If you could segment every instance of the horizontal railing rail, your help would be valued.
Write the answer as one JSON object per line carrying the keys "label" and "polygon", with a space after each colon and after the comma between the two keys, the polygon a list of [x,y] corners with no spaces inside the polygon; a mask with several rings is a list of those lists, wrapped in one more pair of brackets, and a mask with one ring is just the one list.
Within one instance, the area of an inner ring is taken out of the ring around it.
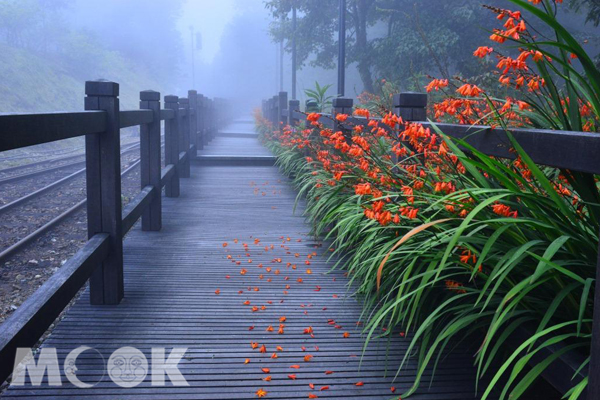
{"label": "horizontal railing rail", "polygon": [[[190,176],[190,160],[196,157],[196,152],[211,140],[225,121],[227,108],[223,99],[210,99],[192,90],[187,92],[188,97],[165,96],[165,109],[160,106],[160,93],[152,91],[140,91],[140,110],[119,110],[119,84],[102,80],[86,82],[86,111],[25,114],[0,114],[0,152],[69,138],[86,136],[86,173],[87,197],[67,213],[87,204],[88,228],[88,242],[0,325],[0,383],[12,373],[17,347],[32,348],[89,278],[91,303],[98,305],[118,304],[124,295],[122,244],[123,236],[141,219],[143,231],[158,231],[162,228],[161,197],[163,187],[167,197],[179,197],[179,179]],[[121,202],[120,128],[140,126],[140,160],[127,169],[140,165],[140,191],[122,211]],[[165,134],[164,156],[161,149],[162,122],[164,120]],[[160,167],[164,159],[165,168]]]}
{"label": "horizontal railing rail", "polygon": [[101,111],[80,111],[76,112],[65,112],[22,114],[0,114],[0,131],[3,135],[0,139],[0,151],[5,151],[65,139],[103,132],[106,128],[106,114]]}

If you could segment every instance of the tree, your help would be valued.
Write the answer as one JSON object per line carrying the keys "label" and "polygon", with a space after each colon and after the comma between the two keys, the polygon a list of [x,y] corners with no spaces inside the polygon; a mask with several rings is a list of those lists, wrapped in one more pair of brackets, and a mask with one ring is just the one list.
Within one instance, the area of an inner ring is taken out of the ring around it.
{"label": "tree", "polygon": [[[330,69],[336,66],[338,43],[337,39],[338,23],[338,0],[266,0],[265,5],[276,21],[271,24],[270,34],[275,41],[286,40],[286,51],[291,51],[291,39],[293,35],[289,13],[294,3],[298,11],[297,34],[297,54],[299,67],[306,64],[310,56],[315,56],[309,61],[310,65]],[[346,12],[347,28],[346,34],[347,56],[346,64],[356,63],[364,86],[366,91],[373,91],[373,77],[371,67],[372,41],[368,39],[368,29],[380,21],[381,14],[376,7],[378,0],[348,0]],[[283,17],[283,25],[279,22]]]}
{"label": "tree", "polygon": [[[406,87],[420,86],[418,77],[427,74],[447,76],[458,72],[467,75],[480,71],[480,66],[472,56],[472,51],[490,34],[480,27],[495,17],[481,6],[484,1],[464,0],[429,0],[425,1],[405,0],[347,0],[347,64],[355,63],[366,91],[373,92],[381,77]],[[338,0],[268,0],[264,3],[274,18],[270,31],[272,37],[275,41],[286,40],[286,50],[290,51],[292,32],[289,13],[293,3],[298,8],[297,39],[297,53],[300,67],[308,62],[312,67],[335,68],[337,52]],[[506,0],[495,0],[494,6],[506,6]]]}

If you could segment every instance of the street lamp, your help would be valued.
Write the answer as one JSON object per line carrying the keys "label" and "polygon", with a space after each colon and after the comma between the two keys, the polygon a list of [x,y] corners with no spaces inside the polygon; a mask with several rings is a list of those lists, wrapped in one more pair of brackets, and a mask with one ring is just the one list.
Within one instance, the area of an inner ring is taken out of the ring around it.
{"label": "street lamp", "polygon": [[339,0],[339,36],[338,43],[339,47],[338,56],[338,95],[342,97],[345,95],[345,41],[346,37],[345,32],[346,0]]}
{"label": "street lamp", "polygon": [[297,25],[296,6],[294,1],[292,8],[292,99],[296,101],[296,71],[297,67],[296,62],[296,35]]}

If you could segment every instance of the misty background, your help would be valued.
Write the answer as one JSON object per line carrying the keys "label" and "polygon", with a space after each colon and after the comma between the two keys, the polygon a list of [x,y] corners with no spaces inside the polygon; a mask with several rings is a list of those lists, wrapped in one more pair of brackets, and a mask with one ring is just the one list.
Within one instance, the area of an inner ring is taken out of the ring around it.
{"label": "misty background", "polygon": [[[138,108],[139,90],[152,89],[165,94],[183,95],[192,88],[210,97],[227,97],[247,110],[260,105],[260,100],[271,96],[280,90],[278,38],[284,37],[283,90],[291,92],[290,25],[289,0],[0,0],[0,112],[27,112],[82,109],[84,81],[102,77],[120,83],[122,108]],[[470,66],[461,61],[479,45],[486,44],[488,20],[481,20],[477,26],[466,25],[473,19],[494,18],[488,10],[479,10],[482,2],[500,6],[507,5],[505,0],[409,0],[390,0],[371,14],[366,23],[369,51],[349,51],[346,87],[346,96],[356,97],[368,86],[375,92],[382,78],[393,80],[396,85],[409,89],[417,89],[425,83],[426,74],[440,74],[431,56],[431,47],[455,56],[455,60],[445,61],[449,73],[468,71]],[[315,81],[324,84],[336,82],[335,58],[337,34],[335,30],[337,0],[310,0],[306,9],[299,11],[300,27],[305,33],[299,39],[298,95],[302,101],[304,89],[313,87]],[[583,10],[568,12],[565,18],[567,25],[577,29],[592,49],[598,47],[598,30],[593,22],[585,23],[589,9],[583,3]],[[442,7],[450,7],[456,26],[432,25],[430,20],[446,12]],[[312,31],[301,23],[314,18],[310,6],[326,20]],[[433,42],[422,45],[423,36],[410,13],[417,16]],[[357,68],[366,55],[369,63],[366,81]],[[596,0],[571,0],[576,4]],[[350,22],[348,36],[355,34]]]}

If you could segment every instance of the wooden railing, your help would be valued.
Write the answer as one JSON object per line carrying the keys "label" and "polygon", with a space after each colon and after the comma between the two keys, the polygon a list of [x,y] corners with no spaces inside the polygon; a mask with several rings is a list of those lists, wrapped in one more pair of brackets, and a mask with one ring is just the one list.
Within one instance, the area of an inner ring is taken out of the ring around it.
{"label": "wooden railing", "polygon": [[[593,174],[600,174],[600,134],[596,133],[514,128],[510,132],[535,163],[547,166]],[[582,354],[569,353],[562,356],[543,372],[543,377],[560,392],[564,394],[587,374],[589,380],[585,399],[592,400],[600,399],[600,290],[595,290],[592,335],[591,360],[587,371],[577,370],[585,358]],[[435,123],[449,137],[462,139],[481,152],[491,156],[510,159],[516,158],[505,130],[485,126],[476,126]],[[297,100],[287,100],[287,92],[279,92],[279,94],[262,102],[262,115],[276,127],[286,123],[294,127],[301,121],[306,121],[307,115],[299,111],[300,105]],[[409,122],[419,122],[429,128],[432,124],[427,119],[427,94],[407,92],[395,95],[393,99],[394,113]],[[325,114],[319,121],[329,128],[343,131],[351,126],[358,125],[366,126],[369,122],[364,118],[352,117],[353,100],[349,98],[334,98],[331,114]],[[530,362],[534,365],[549,356],[552,350],[546,349],[533,356]],[[516,336],[528,338],[531,330],[526,327],[521,327],[515,332]],[[334,118],[339,112],[350,116],[344,125],[340,125]],[[596,271],[596,283],[600,278],[600,245]],[[558,350],[560,344],[553,349]]]}
{"label": "wooden railing", "polygon": [[[0,152],[85,135],[88,237],[88,242],[18,308],[0,327],[0,382],[4,381],[12,371],[17,347],[33,347],[50,325],[68,304],[89,278],[90,285],[90,302],[96,305],[118,305],[125,293],[123,277],[123,238],[141,216],[143,231],[159,231],[161,227],[161,194],[164,186],[166,197],[178,197],[180,192],[180,178],[190,177],[190,161],[215,135],[225,118],[225,102],[221,99],[210,99],[192,90],[188,91],[188,97],[164,96],[164,110],[160,104],[160,93],[150,90],[140,92],[140,110],[119,111],[119,84],[112,82],[100,80],[85,82],[85,111],[29,114],[0,114]],[[141,192],[122,210],[121,203],[120,128],[140,126],[140,138]],[[161,169],[161,121],[164,121],[165,167]]]}

